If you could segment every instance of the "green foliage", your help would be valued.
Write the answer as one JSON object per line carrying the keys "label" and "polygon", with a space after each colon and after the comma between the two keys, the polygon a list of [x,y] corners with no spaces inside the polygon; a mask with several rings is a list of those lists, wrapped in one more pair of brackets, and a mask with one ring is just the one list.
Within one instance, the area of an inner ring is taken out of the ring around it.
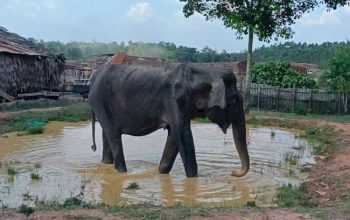
{"label": "green foliage", "polygon": [[77,207],[81,206],[83,202],[80,198],[76,197],[71,197],[73,198],[69,198],[65,200],[63,204],[63,208],[68,208]]}
{"label": "green foliage", "polygon": [[34,213],[35,209],[34,211],[34,208],[26,206],[27,205],[21,205],[18,210],[18,212],[23,214],[28,217],[29,216]]}
{"label": "green foliage", "polygon": [[287,62],[279,61],[281,62],[271,62],[264,64],[259,64],[255,65],[252,71],[251,75],[251,79],[253,83],[264,84],[286,88],[316,88],[316,81],[309,76],[310,75],[300,74],[291,68]]}
{"label": "green foliage", "polygon": [[314,206],[314,205],[307,196],[306,188],[302,185],[301,187],[294,187],[290,185],[286,186],[283,186],[278,189],[277,198],[277,203],[279,207],[282,207],[287,208],[300,206],[305,207],[310,207]]}
{"label": "green foliage", "polygon": [[8,175],[13,176],[17,174],[17,172],[14,168],[10,167],[7,169],[7,171]]}
{"label": "green foliage", "polygon": [[140,186],[135,182],[133,182],[129,184],[126,188],[128,190],[135,190],[140,189]]}
{"label": "green foliage", "polygon": [[4,133],[16,131],[29,133],[30,128],[43,127],[50,121],[66,121],[71,122],[86,121],[90,119],[90,115],[91,113],[88,104],[84,103],[79,103],[68,106],[61,109],[46,111],[45,110],[41,111],[35,111],[31,112],[31,111],[21,113],[17,113],[13,116],[5,120],[0,129],[0,133]]}
{"label": "green foliage", "polygon": [[[114,54],[118,52],[127,52],[132,55],[141,56],[149,56],[160,57],[165,59],[174,60],[185,62],[209,62],[232,61],[237,61],[245,59],[245,53],[229,53],[224,50],[220,52],[207,47],[206,47],[201,50],[195,48],[183,46],[178,46],[173,43],[167,42],[152,43],[134,42],[130,42],[126,44],[122,42],[120,43],[113,42],[109,43],[87,42],[73,42],[69,43],[53,42],[48,42],[40,41],[39,46],[47,48],[52,54],[63,53],[67,59],[73,59],[85,60],[92,56],[106,54]],[[320,44],[313,44],[301,43],[288,42],[281,44],[276,44],[268,46],[269,47],[263,46],[256,49],[253,54],[256,62],[268,62],[277,60],[281,60],[289,62],[293,62],[312,63],[321,65],[321,67],[326,67],[328,64],[330,59],[335,55],[337,50],[346,47],[350,47],[350,42],[327,42]],[[77,58],[71,55],[69,51],[71,47],[78,47],[82,52],[82,56]]]}
{"label": "green foliage", "polygon": [[318,155],[324,155],[326,156],[332,154],[336,149],[336,136],[337,138],[336,131],[331,127],[318,127],[310,126],[305,128],[305,132],[304,136],[313,144],[313,152]]}
{"label": "green foliage", "polygon": [[31,173],[31,179],[34,180],[41,180],[41,176],[39,174],[35,173]]}
{"label": "green foliage", "polygon": [[291,62],[311,63],[318,64],[323,68],[327,67],[330,59],[336,54],[339,49],[343,48],[350,47],[350,42],[348,41],[346,42],[325,42],[321,44],[314,44],[300,43],[288,42],[281,44],[275,44],[267,47],[265,46],[258,48],[254,51],[255,61],[258,62],[269,62],[277,60]]}
{"label": "green foliage", "polygon": [[338,50],[335,56],[330,60],[329,65],[329,70],[324,72],[322,76],[322,80],[333,90],[335,90],[341,92],[350,92],[350,46],[346,47],[344,47]]}
{"label": "green foliage", "polygon": [[223,21],[225,26],[236,30],[241,35],[247,35],[249,28],[253,28],[254,33],[258,36],[259,40],[270,40],[273,36],[278,37],[289,38],[292,34],[290,25],[294,24],[296,19],[300,18],[303,13],[315,7],[317,2],[312,0],[296,1],[278,1],[274,0],[266,1],[250,1],[232,0],[228,1],[206,0],[179,0],[185,3],[183,11],[187,18],[197,12],[203,15],[208,19],[219,19]]}

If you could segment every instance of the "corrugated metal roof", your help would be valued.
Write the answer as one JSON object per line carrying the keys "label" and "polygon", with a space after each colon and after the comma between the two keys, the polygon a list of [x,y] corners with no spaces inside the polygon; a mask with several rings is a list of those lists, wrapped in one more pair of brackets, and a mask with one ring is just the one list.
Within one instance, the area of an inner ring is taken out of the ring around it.
{"label": "corrugated metal roof", "polygon": [[0,38],[0,53],[6,53],[23,55],[36,56],[46,56],[46,54],[41,54],[29,48],[27,48],[21,45],[7,40],[2,38]]}

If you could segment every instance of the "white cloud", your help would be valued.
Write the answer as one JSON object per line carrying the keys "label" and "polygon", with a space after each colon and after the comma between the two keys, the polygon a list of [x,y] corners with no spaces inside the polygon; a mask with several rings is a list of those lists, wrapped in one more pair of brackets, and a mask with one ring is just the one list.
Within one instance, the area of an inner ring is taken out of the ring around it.
{"label": "white cloud", "polygon": [[337,11],[324,11],[318,16],[313,16],[307,15],[303,18],[300,21],[301,24],[305,26],[314,26],[333,25],[337,25],[342,23],[341,20],[338,15]]}
{"label": "white cloud", "polygon": [[142,1],[132,5],[131,5],[127,13],[127,16],[133,20],[135,21],[142,22],[146,20],[152,16],[152,8],[149,2]]}

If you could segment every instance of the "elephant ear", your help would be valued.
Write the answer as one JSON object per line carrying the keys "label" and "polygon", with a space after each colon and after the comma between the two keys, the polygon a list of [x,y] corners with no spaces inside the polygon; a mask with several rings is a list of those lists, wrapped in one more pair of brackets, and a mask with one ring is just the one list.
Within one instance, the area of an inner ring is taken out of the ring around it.
{"label": "elephant ear", "polygon": [[214,80],[211,84],[212,89],[209,95],[208,108],[212,108],[216,106],[222,108],[220,109],[225,109],[226,105],[225,92],[225,85],[222,79],[220,78],[221,79]]}

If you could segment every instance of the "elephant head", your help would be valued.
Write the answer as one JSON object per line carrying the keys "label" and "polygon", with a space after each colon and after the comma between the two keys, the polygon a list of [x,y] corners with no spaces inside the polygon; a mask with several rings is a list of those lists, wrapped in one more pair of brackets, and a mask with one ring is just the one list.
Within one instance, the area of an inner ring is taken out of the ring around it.
{"label": "elephant head", "polygon": [[241,170],[233,170],[232,175],[238,177],[244,176],[248,171],[250,166],[246,138],[246,127],[245,116],[243,106],[243,100],[236,86],[236,79],[231,69],[215,68],[209,65],[197,64],[192,64],[190,67],[191,71],[192,103],[192,117],[207,117],[221,128],[224,133],[226,133],[228,127],[232,125],[233,138],[241,161]]}

